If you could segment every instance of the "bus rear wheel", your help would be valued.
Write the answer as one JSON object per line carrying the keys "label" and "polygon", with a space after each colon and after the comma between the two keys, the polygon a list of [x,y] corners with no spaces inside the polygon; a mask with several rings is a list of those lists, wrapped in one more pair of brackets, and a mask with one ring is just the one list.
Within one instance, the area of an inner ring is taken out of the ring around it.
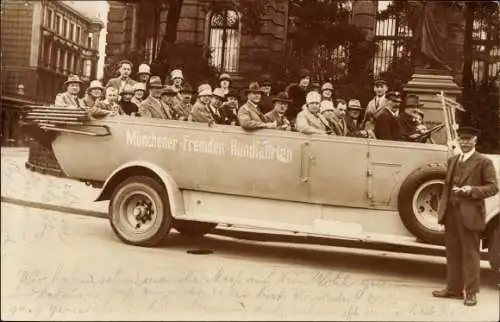
{"label": "bus rear wheel", "polygon": [[180,234],[185,235],[192,237],[201,237],[213,231],[217,225],[216,223],[201,222],[184,220],[175,220],[174,225],[173,223],[173,228],[179,232]]}

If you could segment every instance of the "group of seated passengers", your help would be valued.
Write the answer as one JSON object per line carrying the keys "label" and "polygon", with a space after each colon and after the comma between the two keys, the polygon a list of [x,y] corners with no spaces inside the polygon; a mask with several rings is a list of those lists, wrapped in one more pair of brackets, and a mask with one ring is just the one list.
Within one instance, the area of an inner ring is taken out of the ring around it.
{"label": "group of seated passengers", "polygon": [[[368,105],[364,120],[359,120],[363,110],[359,100],[353,99],[347,101],[325,97],[328,92],[332,92],[331,83],[325,83],[321,88],[305,90],[305,101],[299,110],[294,112],[294,118],[289,120],[289,106],[294,103],[289,94],[294,95],[293,86],[272,97],[262,84],[269,86],[266,82],[252,82],[245,91],[246,101],[240,108],[238,104],[238,93],[228,89],[229,75],[223,73],[219,79],[221,86],[214,89],[208,84],[198,86],[195,104],[191,104],[193,92],[189,85],[181,86],[183,78],[180,70],[172,70],[171,77],[174,81],[172,85],[163,85],[160,77],[147,75],[147,78],[139,77],[139,83],[123,76],[129,76],[131,67],[126,61],[120,68],[121,78],[111,79],[105,89],[98,80],[92,81],[83,99],[77,97],[82,82],[77,76],[71,75],[65,83],[67,87],[66,93],[57,94],[55,106],[74,106],[87,109],[94,118],[124,114],[135,116],[198,122],[214,124],[238,125],[247,130],[252,130],[265,128],[313,134],[365,137],[389,140],[410,140],[427,130],[422,123],[423,115],[419,108],[421,106],[416,95],[408,95],[403,105],[403,113],[399,113],[401,99],[399,93],[395,92],[386,93],[387,89],[385,82],[377,80],[374,88],[376,95]],[[383,87],[383,103],[380,94],[379,87]],[[302,79],[297,86],[301,89]],[[144,68],[138,70],[144,74]]]}

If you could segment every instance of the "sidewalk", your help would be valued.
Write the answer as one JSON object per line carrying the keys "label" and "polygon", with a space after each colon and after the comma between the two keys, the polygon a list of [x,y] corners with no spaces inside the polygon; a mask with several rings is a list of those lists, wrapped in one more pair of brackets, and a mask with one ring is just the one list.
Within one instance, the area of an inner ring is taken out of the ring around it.
{"label": "sidewalk", "polygon": [[42,174],[26,169],[25,164],[28,158],[28,148],[1,148],[1,200],[7,202],[70,213],[99,217],[106,217],[109,201],[98,202],[94,202],[100,191],[76,180],[51,176]]}

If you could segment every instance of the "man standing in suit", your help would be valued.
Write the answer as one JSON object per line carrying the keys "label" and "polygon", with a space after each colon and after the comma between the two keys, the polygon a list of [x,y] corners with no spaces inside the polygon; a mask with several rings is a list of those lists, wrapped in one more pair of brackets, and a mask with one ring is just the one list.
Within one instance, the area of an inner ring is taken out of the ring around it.
{"label": "man standing in suit", "polygon": [[399,112],[399,105],[401,102],[400,94],[397,92],[389,92],[386,96],[386,101],[385,106],[381,112],[378,115],[375,120],[375,125],[374,132],[377,139],[386,140],[391,140],[395,141],[400,140],[402,136],[402,132],[400,124],[398,120]]}
{"label": "man standing in suit", "polygon": [[386,95],[388,88],[386,81],[382,79],[378,79],[374,81],[374,86],[373,88],[375,95],[371,101],[367,105],[362,123],[366,130],[371,130],[372,132],[375,125],[374,121],[378,113],[381,112],[385,105],[386,101]]}
{"label": "man standing in suit", "polygon": [[163,86],[162,85],[160,76],[152,76],[150,80],[149,87],[149,91],[150,93],[148,97],[140,103],[139,107],[138,112],[141,117],[145,117],[166,119],[168,118],[163,109],[162,104],[160,101]]}
{"label": "man standing in suit", "polygon": [[473,306],[477,304],[477,295],[480,285],[480,233],[485,227],[485,208],[484,199],[494,195],[499,191],[494,167],[492,161],[479,153],[475,151],[479,130],[469,127],[463,127],[458,130],[459,142],[462,153],[449,159],[447,165],[447,173],[438,210],[438,222],[445,225],[445,238],[447,265],[447,286],[442,290],[432,291],[433,297],[464,299],[463,290],[465,289],[464,305]]}
{"label": "man standing in suit", "polygon": [[107,84],[106,87],[114,87],[119,92],[121,92],[123,88],[126,84],[129,85],[133,86],[136,82],[132,79],[131,80],[130,75],[132,70],[132,66],[133,66],[131,62],[127,60],[123,60],[119,62],[119,72],[120,76],[115,78],[110,79]]}
{"label": "man standing in suit", "polygon": [[263,93],[258,82],[254,82],[250,83],[249,87],[246,91],[247,97],[247,102],[241,106],[238,112],[238,120],[241,127],[247,130],[252,130],[265,128],[272,129],[277,129],[277,122],[268,122],[265,116],[259,108],[259,104]]}

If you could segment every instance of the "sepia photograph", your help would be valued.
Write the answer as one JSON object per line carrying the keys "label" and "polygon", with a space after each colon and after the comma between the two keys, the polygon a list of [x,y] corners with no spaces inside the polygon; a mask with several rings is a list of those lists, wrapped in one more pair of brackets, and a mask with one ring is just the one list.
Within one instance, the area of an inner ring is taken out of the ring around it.
{"label": "sepia photograph", "polygon": [[1,62],[1,321],[500,321],[500,1],[357,0],[3,0],[1,4]]}

